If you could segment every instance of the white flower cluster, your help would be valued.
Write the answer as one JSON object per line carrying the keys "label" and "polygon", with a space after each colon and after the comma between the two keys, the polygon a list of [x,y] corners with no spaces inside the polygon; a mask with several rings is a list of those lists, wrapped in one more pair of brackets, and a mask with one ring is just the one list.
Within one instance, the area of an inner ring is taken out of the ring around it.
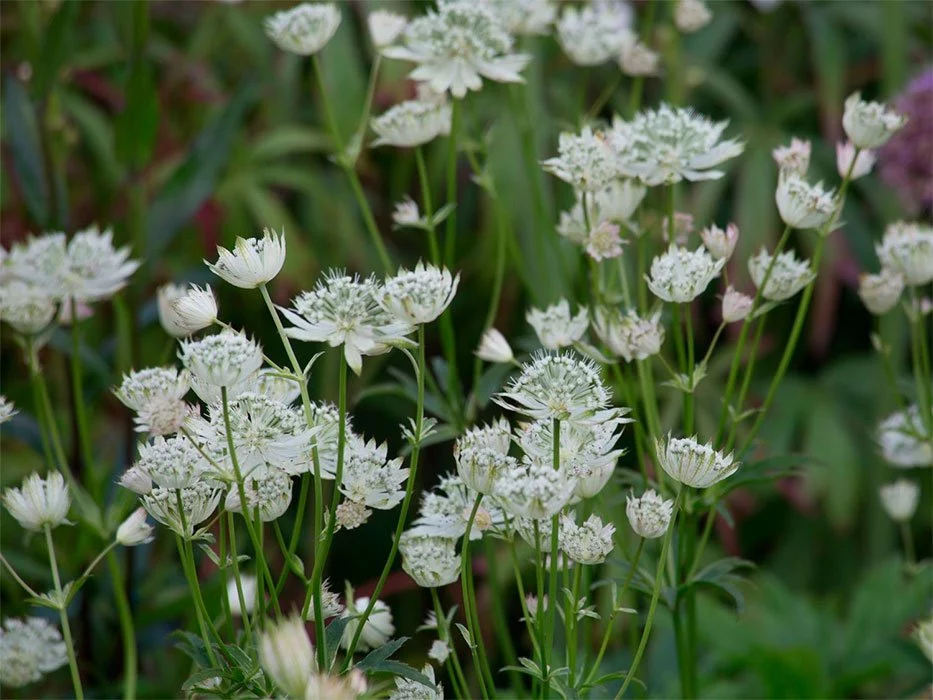
{"label": "white flower cluster", "polygon": [[543,310],[532,308],[526,314],[527,321],[533,328],[542,346],[549,350],[556,350],[573,345],[581,339],[589,324],[588,311],[585,307],[581,307],[576,315],[571,315],[569,304],[566,299],[561,299],[558,303]]}
{"label": "white flower cluster", "polygon": [[878,428],[877,439],[883,459],[893,467],[902,468],[923,467],[933,465],[933,435],[927,434],[918,405],[913,405],[902,411],[895,412],[882,421]]}
{"label": "white flower cluster", "polygon": [[32,617],[24,619],[7,618],[0,629],[0,679],[5,687],[18,688],[40,680],[43,675],[62,667],[68,663],[66,646],[59,631],[43,618]]}
{"label": "white flower cluster", "polygon": [[581,7],[567,6],[562,12],[559,20],[556,25],[556,37],[562,48],[574,64],[581,66],[595,66],[618,57],[623,48],[634,39],[630,28],[632,17],[631,9],[626,4],[617,2],[594,2]]}
{"label": "white flower cluster", "polygon": [[662,300],[674,303],[689,303],[703,292],[712,280],[719,275],[726,262],[725,258],[716,259],[704,248],[699,248],[693,251],[672,244],[667,251],[653,260],[650,269],[650,276],[646,277],[649,289]]}
{"label": "white flower cluster", "polygon": [[601,307],[596,310],[593,326],[596,334],[612,354],[629,362],[636,360],[643,360],[659,353],[665,337],[665,331],[660,321],[661,317],[660,311],[648,318],[642,318],[636,312],[631,310],[624,314],[616,308]]}

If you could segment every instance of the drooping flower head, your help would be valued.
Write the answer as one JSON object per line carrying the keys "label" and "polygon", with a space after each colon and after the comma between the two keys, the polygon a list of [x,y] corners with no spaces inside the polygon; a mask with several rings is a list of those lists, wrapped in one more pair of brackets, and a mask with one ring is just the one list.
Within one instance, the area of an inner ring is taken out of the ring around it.
{"label": "drooping flower head", "polygon": [[580,564],[591,565],[602,563],[611,552],[613,548],[613,535],[616,527],[610,523],[604,525],[600,517],[594,514],[579,525],[568,515],[561,515],[558,537],[560,549],[572,560]]}
{"label": "drooping flower head", "polygon": [[309,56],[318,52],[327,44],[336,32],[341,20],[340,10],[332,3],[303,3],[288,10],[278,12],[266,18],[264,26],[267,35],[281,50],[300,55]]}
{"label": "drooping flower head", "polygon": [[[197,525],[204,521],[212,514],[219,504],[222,492],[209,483],[201,480],[186,488],[180,490],[161,488],[155,488],[149,493],[141,497],[142,505],[153,518],[184,539],[191,539]],[[181,504],[179,509],[179,493]]]}
{"label": "drooping flower head", "polygon": [[933,227],[923,225],[918,223],[898,222],[888,225],[881,243],[876,245],[876,252],[883,266],[888,267],[902,274],[907,285],[914,286],[923,285],[933,281]]}
{"label": "drooping flower head", "polygon": [[383,55],[419,64],[410,76],[414,80],[426,82],[437,92],[449,91],[455,98],[463,98],[469,90],[480,90],[483,78],[499,82],[523,82],[520,72],[531,58],[527,55],[511,53],[513,46],[512,37],[496,16],[480,3],[447,2],[411,22],[403,33],[401,44],[386,48]]}
{"label": "drooping flower head", "polygon": [[40,680],[44,674],[54,671],[68,663],[67,648],[58,629],[45,619],[37,617],[24,618],[7,618],[0,629],[0,679],[5,687],[18,688]]}
{"label": "drooping flower head", "polygon": [[879,495],[883,508],[890,518],[896,522],[907,522],[913,517],[919,501],[920,491],[918,485],[908,479],[899,479],[895,482],[879,487]]}
{"label": "drooping flower head", "polygon": [[[203,288],[192,284],[184,293],[174,298],[169,302],[170,311],[166,313],[166,317],[170,317],[169,322],[173,329],[182,333],[171,333],[176,337],[188,335],[211,326],[217,321],[218,309],[216,297],[208,284]],[[167,321],[163,319],[163,327]]]}
{"label": "drooping flower head", "polygon": [[153,538],[154,528],[146,522],[146,514],[145,508],[139,507],[121,523],[117,530],[115,538],[118,543],[125,547],[134,546],[150,542]]}
{"label": "drooping flower head", "polygon": [[572,345],[580,340],[585,332],[588,325],[588,312],[585,307],[581,307],[576,315],[571,315],[569,303],[566,299],[561,299],[558,303],[550,306],[543,310],[532,308],[526,313],[526,320],[533,327],[538,338],[544,348],[551,350],[558,350]]}
{"label": "drooping flower head", "polygon": [[30,474],[23,482],[21,488],[9,488],[4,491],[3,502],[7,509],[25,530],[40,531],[45,527],[54,528],[66,522],[66,518],[71,504],[71,495],[62,475],[58,472],[50,472],[45,479],[35,473]]}
{"label": "drooping flower head", "polygon": [[823,189],[822,183],[810,184],[802,176],[783,172],[779,177],[775,198],[780,215],[785,224],[794,228],[803,229],[820,228],[830,220],[836,209],[835,191]]}
{"label": "drooping flower head", "polygon": [[579,135],[569,132],[564,132],[559,135],[558,146],[558,155],[542,162],[543,169],[570,184],[579,192],[594,192],[606,189],[619,174],[614,153],[601,132],[595,132],[588,126],[583,128]]}
{"label": "drooping flower head", "polygon": [[373,143],[372,146],[390,145],[398,147],[413,148],[430,142],[439,136],[446,136],[450,133],[452,113],[450,105],[443,101],[429,101],[409,100],[394,106],[381,115],[371,120],[371,125],[378,137]]}
{"label": "drooping flower head", "polygon": [[557,40],[572,62],[580,66],[595,66],[615,58],[633,35],[630,28],[632,16],[631,10],[626,4],[617,2],[594,2],[581,7],[568,6],[564,8],[556,25]]}
{"label": "drooping flower head", "polygon": [[688,303],[701,294],[713,279],[717,277],[725,264],[725,259],[714,259],[704,247],[691,251],[672,243],[666,252],[653,259],[650,270],[650,276],[646,276],[647,283],[652,292],[662,300],[674,303]]}
{"label": "drooping flower head", "polygon": [[843,127],[851,142],[860,149],[873,149],[882,146],[892,135],[906,124],[906,117],[888,109],[883,103],[863,101],[859,92],[855,92],[846,99],[843,117]]}
{"label": "drooping flower head", "polygon": [[851,180],[856,180],[870,173],[876,161],[876,157],[873,151],[865,149],[859,151],[857,155],[855,146],[850,142],[837,142],[836,147],[837,174],[844,179],[848,174]]}
{"label": "drooping flower head", "polygon": [[279,234],[268,228],[264,230],[262,238],[237,238],[232,251],[218,246],[218,259],[216,263],[205,262],[212,271],[230,284],[242,288],[249,289],[258,287],[269,282],[280,272],[286,258],[286,247],[284,234]]}
{"label": "drooping flower head", "polygon": [[723,172],[714,168],[725,161],[740,155],[744,148],[742,143],[734,139],[722,140],[722,135],[728,125],[727,121],[715,122],[688,109],[676,108],[663,104],[657,110],[642,110],[629,122],[616,117],[609,138],[617,155],[619,171],[628,176],[640,178],[646,185],[653,186],[665,183],[675,183],[685,179],[692,181],[722,178]]}
{"label": "drooping flower head", "polygon": [[25,335],[35,335],[47,328],[55,316],[57,307],[54,297],[49,294],[47,290],[38,285],[30,284],[15,279],[0,286],[0,319],[10,325],[14,330]]}
{"label": "drooping flower head", "polygon": [[262,348],[254,341],[237,332],[226,330],[224,332],[197,340],[180,342],[179,357],[194,379],[215,387],[234,387],[250,378],[262,366],[263,360]]}
{"label": "drooping flower head", "polygon": [[811,271],[809,261],[797,259],[793,251],[786,251],[778,255],[772,267],[772,255],[762,248],[758,254],[749,258],[748,267],[751,278],[757,287],[761,287],[770,266],[772,271],[762,292],[764,298],[771,301],[783,301],[792,297],[811,282],[815,277],[815,273]]}
{"label": "drooping flower head", "polygon": [[662,537],[666,533],[672,517],[674,502],[661,496],[653,490],[648,490],[637,498],[630,494],[626,496],[626,515],[631,527],[639,536],[650,539]]}
{"label": "drooping flower head", "polygon": [[294,309],[279,308],[294,327],[286,329],[288,336],[301,340],[327,343],[332,347],[344,346],[344,354],[348,364],[355,373],[360,374],[363,355],[375,355],[387,352],[391,346],[407,344],[406,336],[414,330],[412,326],[393,317],[379,305],[383,295],[382,287],[371,277],[364,279],[346,276],[342,271],[331,271],[324,276],[311,292],[304,292],[293,301]]}
{"label": "drooping flower head", "polygon": [[425,265],[420,261],[412,272],[401,267],[395,276],[387,277],[383,286],[381,302],[384,309],[405,324],[418,325],[429,323],[437,319],[449,305],[456,293],[459,282],[459,274],[454,276],[445,268],[438,268],[432,265]]}
{"label": "drooping flower head", "polygon": [[514,359],[514,355],[510,345],[501,332],[494,328],[489,328],[483,333],[480,343],[475,352],[478,357],[485,361],[495,363],[511,363]]}
{"label": "drooping flower head", "polygon": [[754,304],[753,298],[736,290],[730,285],[723,296],[722,303],[722,319],[724,323],[733,323],[745,319],[751,311]]}
{"label": "drooping flower head", "polygon": [[399,544],[399,550],[402,556],[402,568],[420,587],[433,588],[447,585],[456,581],[459,576],[461,560],[456,551],[456,539],[419,535],[410,530],[402,534]]}

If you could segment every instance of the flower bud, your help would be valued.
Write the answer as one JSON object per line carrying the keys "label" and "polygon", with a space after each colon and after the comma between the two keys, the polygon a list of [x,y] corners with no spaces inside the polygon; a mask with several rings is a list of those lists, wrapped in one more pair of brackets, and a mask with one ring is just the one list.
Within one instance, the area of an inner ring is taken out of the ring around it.
{"label": "flower bud", "polygon": [[892,483],[880,487],[879,494],[883,508],[891,519],[897,522],[907,522],[913,517],[918,504],[920,491],[918,486],[912,481],[905,479],[900,479]]}
{"label": "flower bud", "polygon": [[[251,615],[255,608],[258,591],[258,582],[255,576],[247,574],[240,575],[240,586],[247,615]],[[243,614],[243,608],[240,603],[240,592],[237,588],[237,583],[235,579],[231,579],[227,584],[226,593],[231,614],[240,618]]]}
{"label": "flower bud", "polygon": [[392,219],[398,227],[408,226],[414,226],[421,223],[420,213],[417,203],[413,201],[410,197],[406,198],[398,202],[392,215]]}
{"label": "flower bud", "polygon": [[899,300],[905,286],[904,276],[889,268],[882,268],[878,274],[864,274],[859,277],[859,283],[858,294],[869,311],[875,315],[882,315],[895,306]]}
{"label": "flower bud", "polygon": [[807,174],[811,155],[811,142],[808,140],[804,140],[793,138],[790,145],[776,148],[772,151],[772,155],[779,168],[782,173],[796,174],[802,176]]}
{"label": "flower bud", "polygon": [[702,0],[679,0],[675,8],[674,15],[675,24],[679,30],[685,33],[692,33],[697,31],[708,24],[712,18],[712,14],[706,5]]}
{"label": "flower bud", "polygon": [[305,628],[305,624],[299,617],[293,616],[281,622],[269,624],[259,640],[259,657],[262,668],[280,690],[292,698],[303,698],[311,676],[315,668],[314,650]]}
{"label": "flower bud", "polygon": [[124,472],[119,481],[120,485],[138,495],[145,495],[151,492],[153,485],[151,477],[146,473],[137,467],[131,467]]}
{"label": "flower bud", "polygon": [[723,259],[729,259],[733,254],[739,235],[739,230],[736,224],[731,223],[726,226],[725,231],[714,225],[704,229],[700,233],[704,245],[713,257],[718,260]]}
{"label": "flower bud", "polygon": [[875,163],[876,159],[875,155],[871,150],[860,150],[856,158],[855,147],[851,142],[840,142],[836,144],[836,155],[837,169],[840,177],[844,178],[849,175],[850,180],[856,180],[870,173]]}
{"label": "flower bud", "polygon": [[626,498],[626,514],[630,524],[635,533],[644,538],[658,538],[663,536],[667,531],[673,512],[674,501],[664,499],[653,490],[648,490],[640,497],[636,498],[629,494]]}
{"label": "flower bud", "polygon": [[744,320],[751,311],[753,304],[753,299],[729,286],[724,294],[722,302],[722,318],[724,323],[731,323]]}
{"label": "flower bud", "polygon": [[187,292],[171,302],[172,322],[175,327],[185,330],[184,335],[189,335],[212,325],[217,320],[218,310],[216,299],[209,285],[202,288],[192,284]]}
{"label": "flower bud", "polygon": [[135,510],[119,527],[116,534],[116,540],[122,545],[128,547],[146,543],[152,541],[153,537],[154,528],[146,522],[146,512],[144,508],[140,507]]}
{"label": "flower bud", "polygon": [[886,108],[884,104],[876,102],[866,102],[861,99],[860,93],[856,92],[846,99],[842,123],[846,134],[854,145],[864,149],[873,149],[882,146],[892,135],[906,124],[908,118]]}
{"label": "flower bud", "polygon": [[479,358],[485,361],[495,363],[510,363],[515,359],[510,345],[501,332],[494,328],[489,328],[484,332],[479,345],[475,353]]}
{"label": "flower bud", "polygon": [[377,10],[370,13],[367,19],[369,31],[374,44],[378,50],[393,43],[405,29],[408,23],[407,19],[403,16],[389,11]]}

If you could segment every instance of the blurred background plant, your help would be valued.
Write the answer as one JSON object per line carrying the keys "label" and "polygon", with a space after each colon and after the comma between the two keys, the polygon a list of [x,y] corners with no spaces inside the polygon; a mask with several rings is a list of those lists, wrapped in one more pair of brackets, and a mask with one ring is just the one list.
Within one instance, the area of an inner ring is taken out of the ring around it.
{"label": "blurred background plant", "polygon": [[[886,225],[904,213],[928,222],[933,214],[933,19],[927,2],[759,2],[712,2],[713,21],[700,32],[681,37],[660,22],[647,40],[663,54],[669,78],[644,80],[643,105],[669,100],[731,123],[747,142],[743,155],[725,164],[726,178],[691,186],[682,205],[700,222],[735,221],[741,231],[737,260],[776,240],[782,227],[773,204],[777,175],[770,152],[794,136],[813,139],[812,179],[833,179],[844,97],[854,91],[893,102],[912,122],[880,152],[876,172],[855,182],[817,286],[805,336],[761,433],[774,454],[794,455],[776,489],[749,484],[733,492],[716,527],[717,547],[768,570],[746,588],[742,623],[712,595],[700,600],[701,667],[708,696],[829,697],[910,695],[929,682],[929,664],[908,639],[912,622],[931,610],[929,571],[904,583],[897,527],[879,506],[878,487],[892,477],[877,455],[874,427],[897,407],[870,343],[875,330],[891,345],[899,382],[910,385],[904,361],[909,334],[903,315],[885,315],[878,326],[856,296],[859,271],[876,269],[874,246]],[[94,440],[113,472],[101,485],[110,500],[136,440],[129,416],[108,393],[124,370],[161,363],[171,347],[158,323],[154,290],[164,282],[207,281],[201,258],[213,259],[215,247],[270,226],[288,233],[289,256],[271,292],[283,304],[330,266],[368,273],[382,269],[348,179],[328,157],[332,143],[308,61],[275,49],[262,31],[262,20],[279,2],[36,2],[0,3],[3,140],[2,235],[4,248],[32,232],[77,230],[95,222],[114,227],[116,243],[130,245],[143,264],[126,295],[85,322],[83,357],[86,395],[68,397],[70,339],[58,330],[49,343],[59,353],[43,366],[67,426],[75,400],[108,407],[94,415]],[[583,70],[572,65],[552,37],[524,39],[522,49],[536,55],[525,74],[528,90],[507,86],[470,97],[464,133],[483,136],[465,149],[483,152],[508,220],[502,221],[470,182],[469,162],[461,158],[455,269],[461,272],[461,292],[451,308],[460,339],[457,366],[470,369],[492,289],[497,225],[513,233],[496,325],[521,348],[535,346],[523,309],[555,302],[587,283],[572,246],[555,235],[539,236],[571,202],[570,189],[527,164],[554,154],[559,131],[577,128],[580,116],[596,104],[595,117],[627,112],[630,96],[614,63]],[[160,543],[124,554],[140,640],[141,696],[162,697],[176,693],[188,673],[166,638],[187,604],[185,582],[178,568],[158,566],[171,547]],[[366,98],[372,51],[364,19],[375,6],[411,15],[421,3],[347,2],[342,27],[320,58],[343,142],[354,132]],[[426,250],[422,231],[392,227],[392,209],[402,197],[419,191],[414,151],[363,149],[356,169],[393,261],[411,266]],[[117,693],[119,644],[107,580],[90,580],[79,596],[76,629],[82,673],[102,697]],[[362,431],[399,446],[396,427],[410,412],[409,395],[378,360],[368,364],[350,396]],[[330,579],[372,583],[389,542],[376,527],[344,534],[346,547],[332,553]],[[39,430],[25,409],[3,426],[2,486],[15,484],[39,465]],[[24,539],[3,512],[3,555],[33,581],[48,579],[40,543]],[[275,333],[260,299],[219,288],[227,321],[270,338]],[[398,571],[387,584],[400,634],[412,635],[420,622],[421,592]],[[372,102],[375,115],[415,92],[403,62],[384,61]],[[4,393],[21,407],[31,404],[19,350],[4,333],[0,366]],[[716,415],[731,355],[717,352],[697,398],[697,420]],[[918,560],[931,556],[931,482],[924,470],[920,508],[913,522]],[[420,486],[430,488],[452,463],[448,444],[427,448]],[[675,677],[673,655],[657,654],[645,669],[653,695],[671,695],[661,679]],[[793,321],[791,308],[773,311],[764,348],[780,348]],[[336,371],[329,353],[312,377],[318,397],[336,398]],[[446,142],[425,148],[428,178],[441,192]],[[753,395],[766,389],[780,355],[764,352],[750,387]],[[62,554],[77,571],[95,550],[76,532]],[[22,614],[13,583],[3,572],[4,616]],[[696,333],[706,343],[717,325],[709,306]],[[674,644],[664,620],[652,646]],[[480,573],[478,600],[484,606],[483,587],[505,585]],[[729,279],[747,285],[746,271],[737,265]],[[652,6],[641,0],[631,5],[642,19]],[[67,678],[52,680],[49,692],[64,691]],[[801,236],[796,245],[807,253],[814,239]],[[503,99],[528,101],[505,110]],[[502,375],[487,378],[492,392]]]}

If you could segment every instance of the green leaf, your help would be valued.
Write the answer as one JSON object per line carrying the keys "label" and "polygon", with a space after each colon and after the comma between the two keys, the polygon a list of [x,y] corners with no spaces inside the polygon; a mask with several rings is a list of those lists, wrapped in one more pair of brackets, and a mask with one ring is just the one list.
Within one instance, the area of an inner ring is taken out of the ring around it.
{"label": "green leaf", "polygon": [[19,81],[7,76],[3,97],[5,135],[12,157],[14,173],[22,191],[26,206],[37,228],[45,228],[49,223],[49,197],[44,160],[35,110],[26,91]]}
{"label": "green leaf", "polygon": [[343,616],[334,618],[325,628],[325,640],[329,658],[327,659],[328,667],[332,667],[338,650],[340,640],[346,627],[352,618]]}
{"label": "green leaf", "polygon": [[138,168],[150,160],[155,143],[159,119],[159,101],[153,71],[153,65],[143,55],[131,61],[125,85],[125,106],[115,119],[115,147],[117,156],[122,163],[131,168]]}
{"label": "green leaf", "polygon": [[410,637],[401,637],[396,639],[393,639],[377,649],[371,652],[354,666],[361,670],[367,670],[376,668],[381,663],[393,655]]}
{"label": "green leaf", "polygon": [[43,98],[52,87],[60,72],[62,66],[71,55],[73,38],[76,34],[75,27],[81,3],[76,1],[60,3],[54,16],[44,31],[41,54],[35,68],[34,82],[36,94]]}
{"label": "green leaf", "polygon": [[251,157],[257,161],[268,160],[276,160],[291,155],[307,153],[319,153],[326,152],[330,145],[330,137],[319,130],[297,125],[282,125],[259,136],[251,150]]}
{"label": "green leaf", "polygon": [[369,673],[389,673],[395,676],[399,676],[422,684],[430,688],[434,688],[435,684],[427,676],[408,665],[400,662],[389,660],[384,660],[376,666],[369,669]]}

